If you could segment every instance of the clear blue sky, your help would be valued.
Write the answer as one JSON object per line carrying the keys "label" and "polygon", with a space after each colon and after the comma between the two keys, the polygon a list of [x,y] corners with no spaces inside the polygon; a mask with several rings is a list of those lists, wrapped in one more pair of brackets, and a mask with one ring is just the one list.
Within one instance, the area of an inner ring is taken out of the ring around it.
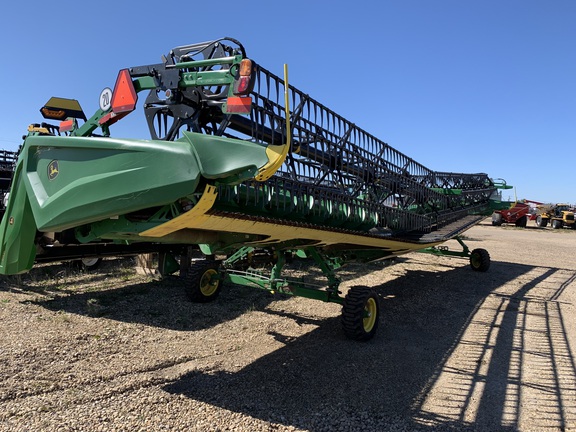
{"label": "clear blue sky", "polygon": [[[576,203],[576,0],[390,0],[342,2],[324,0],[187,2],[103,2],[61,1],[54,3],[35,0],[3,4],[0,19],[3,96],[0,105],[0,148],[16,150],[29,123],[42,121],[39,109],[52,95],[78,99],[89,117],[98,107],[98,95],[105,86],[113,87],[119,69],[156,62],[173,47],[228,36],[241,40],[249,56],[268,69],[281,75],[284,62],[289,65],[290,83],[432,170],[459,172],[484,172],[495,179],[500,177],[516,187],[517,197],[540,201]],[[148,138],[140,104],[139,110],[112,127],[113,136]],[[506,192],[504,198],[514,198],[514,191]]]}

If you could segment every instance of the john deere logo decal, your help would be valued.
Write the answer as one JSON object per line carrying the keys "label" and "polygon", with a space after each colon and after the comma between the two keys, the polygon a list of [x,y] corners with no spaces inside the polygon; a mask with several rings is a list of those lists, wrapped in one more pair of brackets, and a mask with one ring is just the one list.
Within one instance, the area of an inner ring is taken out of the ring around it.
{"label": "john deere logo decal", "polygon": [[59,165],[57,160],[52,160],[48,166],[48,176],[49,180],[53,180],[58,176],[59,172]]}

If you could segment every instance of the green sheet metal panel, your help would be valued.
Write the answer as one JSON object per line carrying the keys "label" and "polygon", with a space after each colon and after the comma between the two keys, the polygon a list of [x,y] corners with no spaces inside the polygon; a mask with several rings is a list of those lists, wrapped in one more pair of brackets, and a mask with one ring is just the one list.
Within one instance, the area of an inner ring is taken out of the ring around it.
{"label": "green sheet metal panel", "polygon": [[37,231],[33,216],[30,207],[26,190],[23,184],[22,165],[18,164],[15,170],[12,185],[6,210],[0,224],[0,274],[16,274],[24,272],[30,269],[34,262],[36,251],[34,241]]}
{"label": "green sheet metal panel", "polygon": [[35,136],[28,138],[24,150],[24,181],[30,200],[30,204],[38,229],[42,231],[56,231],[148,207],[166,204],[194,192],[199,180],[200,173],[190,145],[185,142],[174,142],[169,145],[165,142],[126,140],[99,138]]}
{"label": "green sheet metal panel", "polygon": [[195,192],[201,177],[229,182],[250,179],[267,160],[264,146],[232,139],[188,133],[180,140],[168,143],[164,141],[73,137],[32,136],[27,139],[23,154],[25,167],[24,180],[37,226],[40,231],[58,231],[145,208],[168,204]]}

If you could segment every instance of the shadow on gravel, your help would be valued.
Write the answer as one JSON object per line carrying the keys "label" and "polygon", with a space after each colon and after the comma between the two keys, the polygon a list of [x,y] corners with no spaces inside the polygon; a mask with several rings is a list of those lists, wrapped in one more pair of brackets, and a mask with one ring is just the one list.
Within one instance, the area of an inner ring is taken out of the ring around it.
{"label": "shadow on gravel", "polygon": [[272,301],[278,301],[280,298],[255,289],[244,287],[235,287],[229,290],[225,286],[217,301],[205,304],[191,303],[184,293],[183,283],[178,277],[170,277],[162,280],[137,283],[129,283],[124,286],[92,290],[85,292],[53,297],[31,302],[54,311],[60,311],[97,318],[102,317],[123,322],[144,324],[150,326],[174,330],[195,331],[206,329],[236,318],[250,310],[263,309]]}
{"label": "shadow on gravel", "polygon": [[[135,323],[174,330],[195,331],[206,329],[234,319],[251,310],[264,310],[271,303],[291,298],[280,294],[273,295],[263,290],[230,284],[225,284],[218,298],[214,302],[202,304],[190,302],[185,294],[184,281],[177,276],[172,276],[159,280],[150,280],[134,283],[132,266],[119,267],[118,262],[109,262],[104,268],[94,272],[79,272],[66,265],[52,265],[34,269],[35,273],[27,275],[28,281],[11,282],[9,289],[13,291],[40,293],[39,299],[26,301],[53,311],[60,311],[97,318],[104,317],[122,322]],[[326,280],[319,269],[310,268],[310,261],[302,260],[292,265],[292,270],[304,274],[308,283],[320,285],[325,284]],[[361,274],[365,274],[366,270],[359,266],[349,266],[342,274],[347,278],[354,278]]]}
{"label": "shadow on gravel", "polygon": [[104,282],[110,278],[110,272],[117,273],[126,267],[125,261],[118,259],[106,261],[104,271],[89,271],[81,270],[79,265],[73,262],[45,264],[33,267],[29,272],[21,275],[17,275],[3,276],[0,280],[0,290],[7,290],[21,292],[30,292],[48,295],[55,294],[61,295],[75,293],[73,280],[84,285],[98,284]]}
{"label": "shadow on gravel", "polygon": [[[534,321],[541,313],[530,296],[551,278],[557,278],[559,270],[493,262],[489,273],[476,273],[467,268],[455,268],[439,273],[432,271],[410,271],[404,276],[378,287],[382,302],[382,323],[377,336],[367,344],[346,340],[341,334],[338,319],[325,320],[318,329],[296,339],[277,334],[271,335],[286,346],[261,358],[235,373],[219,371],[207,373],[193,372],[164,387],[167,392],[181,395],[263,420],[312,431],[431,430],[518,430],[521,387],[533,385],[545,394],[549,403],[542,408],[553,430],[562,430],[571,420],[566,418],[566,412],[576,412],[576,402],[567,391],[576,378],[576,371],[563,328],[563,316],[551,305],[540,321]],[[537,375],[546,374],[545,381],[530,383],[527,375],[522,377],[522,368],[541,368]],[[526,349],[537,357],[544,357],[550,362],[537,366],[522,363],[531,353],[518,354]],[[525,279],[512,295],[499,294],[500,288]],[[529,332],[537,332],[543,339],[529,348],[523,339],[533,337]],[[546,325],[553,326],[555,335],[546,340]],[[562,356],[564,363],[560,366],[551,355],[551,351]],[[540,276],[533,278],[527,274],[541,269]],[[548,293],[542,303],[547,304],[553,295]],[[467,412],[474,405],[474,414]]]}
{"label": "shadow on gravel", "polygon": [[[97,318],[102,317],[128,323],[137,323],[174,330],[195,331],[206,329],[234,319],[251,310],[264,310],[270,303],[289,299],[289,296],[278,294],[273,295],[263,290],[231,284],[225,284],[218,298],[214,302],[202,304],[190,302],[185,294],[184,281],[177,276],[172,276],[159,280],[148,280],[144,282],[133,283],[133,264],[124,267],[117,261],[109,261],[104,268],[94,272],[79,272],[64,264],[52,265],[34,269],[28,277],[28,281],[11,282],[9,289],[13,291],[32,292],[43,295],[38,300],[25,300],[53,311],[60,311]],[[320,270],[310,266],[312,261],[302,260],[292,264],[292,271],[303,273],[308,283],[322,285],[327,282]],[[366,269],[357,265],[349,265],[339,274],[346,279],[353,279],[366,273]],[[373,269],[381,268],[384,264],[375,264]],[[41,280],[41,284],[34,283]]]}

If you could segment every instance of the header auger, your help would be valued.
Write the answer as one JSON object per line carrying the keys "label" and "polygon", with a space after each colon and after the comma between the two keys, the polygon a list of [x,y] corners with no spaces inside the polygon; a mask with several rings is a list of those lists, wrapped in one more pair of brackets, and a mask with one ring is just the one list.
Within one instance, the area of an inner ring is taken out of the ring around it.
{"label": "header auger", "polygon": [[[342,298],[335,270],[346,262],[384,259],[434,246],[455,237],[491,213],[498,186],[487,175],[434,172],[381,141],[288,83],[286,67],[283,79],[248,58],[244,48],[236,39],[225,39],[173,48],[161,63],[120,70],[113,91],[107,88],[101,93],[99,110],[87,120],[76,101],[54,98],[40,110],[45,118],[61,120],[60,126],[32,129],[24,141],[16,168],[7,210],[0,231],[0,273],[11,274],[26,271],[33,265],[37,251],[48,246],[43,242],[93,244],[109,241],[117,245],[151,244],[198,245],[207,258],[194,264],[187,272],[187,292],[194,301],[210,301],[217,296],[223,280],[343,304],[343,330],[354,339],[370,339],[377,328],[378,300],[374,291],[364,287],[352,289]],[[143,105],[152,140],[111,139],[109,127],[136,108],[139,93],[149,91]],[[285,261],[295,255],[313,258],[328,279],[325,289],[281,277]],[[487,270],[490,256],[483,250],[468,251],[464,244],[464,252],[475,270]],[[254,270],[254,262],[265,260],[272,266],[269,272]],[[173,269],[166,264],[160,272],[169,274]]]}

